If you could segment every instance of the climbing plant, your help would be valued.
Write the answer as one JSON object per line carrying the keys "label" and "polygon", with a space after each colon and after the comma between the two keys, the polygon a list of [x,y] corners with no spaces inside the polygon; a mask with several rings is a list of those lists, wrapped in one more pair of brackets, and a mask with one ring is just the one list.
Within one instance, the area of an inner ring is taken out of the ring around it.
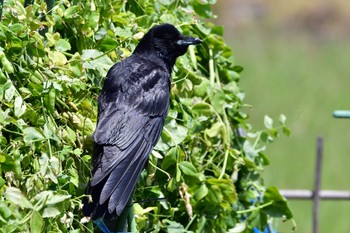
{"label": "climbing plant", "polygon": [[30,1],[9,0],[1,2],[0,49],[0,224],[0,232],[93,232],[93,224],[83,217],[81,210],[85,187],[90,177],[90,167],[93,142],[91,136],[95,128],[97,108],[97,97],[101,89],[107,70],[115,63],[130,55],[138,42],[153,24],[173,23],[182,33],[199,37],[205,42],[200,46],[190,47],[186,56],[179,58],[173,71],[171,91],[171,106],[161,138],[155,149],[134,193],[134,208],[137,227],[140,232],[252,232],[257,229],[264,230],[272,218],[292,219],[292,214],[286,202],[275,187],[265,187],[260,174],[269,163],[269,157],[264,153],[267,144],[271,142],[282,132],[288,135],[289,131],[285,124],[286,117],[282,114],[276,123],[267,115],[264,120],[266,129],[256,131],[248,122],[247,105],[244,101],[245,94],[239,88],[240,76],[243,68],[233,63],[232,51],[223,40],[224,28],[208,21],[213,15],[211,7],[215,0],[147,0],[42,1],[38,0]]}

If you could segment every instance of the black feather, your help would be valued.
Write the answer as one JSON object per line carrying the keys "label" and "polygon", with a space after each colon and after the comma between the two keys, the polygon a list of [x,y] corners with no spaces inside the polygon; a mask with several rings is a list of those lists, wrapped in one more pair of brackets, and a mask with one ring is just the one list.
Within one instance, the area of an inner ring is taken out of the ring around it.
{"label": "black feather", "polygon": [[183,55],[190,44],[199,44],[200,40],[192,37],[184,36],[173,26],[169,24],[163,24],[152,28],[143,38],[130,57],[114,65],[109,71],[98,101],[99,106],[97,127],[93,135],[95,144],[93,158],[92,178],[87,188],[87,194],[92,195],[92,202],[85,201],[83,210],[85,215],[95,219],[101,218],[110,219],[114,218],[122,212],[131,196],[141,172],[147,163],[148,157],[160,136],[168,110],[170,93],[171,71],[177,57]]}

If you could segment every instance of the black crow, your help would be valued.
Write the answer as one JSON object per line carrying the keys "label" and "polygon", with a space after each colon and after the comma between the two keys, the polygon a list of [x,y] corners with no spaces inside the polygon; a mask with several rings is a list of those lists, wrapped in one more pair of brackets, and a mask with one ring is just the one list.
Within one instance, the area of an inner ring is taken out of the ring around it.
{"label": "black crow", "polygon": [[171,72],[177,58],[185,53],[189,45],[202,43],[201,39],[183,35],[171,24],[162,24],[151,28],[140,41],[132,55],[124,60],[114,65],[109,71],[101,93],[98,99],[98,121],[93,137],[95,144],[93,158],[92,178],[87,188],[87,194],[91,194],[92,202],[85,201],[83,210],[85,215],[94,219],[113,219],[120,215],[132,194],[140,173],[147,163],[148,157],[159,138],[168,112],[171,80]]}

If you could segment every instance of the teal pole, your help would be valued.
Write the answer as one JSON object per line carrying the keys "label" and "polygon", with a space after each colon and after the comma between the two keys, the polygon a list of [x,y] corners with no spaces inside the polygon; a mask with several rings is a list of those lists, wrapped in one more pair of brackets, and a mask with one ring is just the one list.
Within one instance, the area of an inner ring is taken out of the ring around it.
{"label": "teal pole", "polygon": [[336,118],[350,118],[350,111],[348,110],[337,110],[333,112],[333,117]]}

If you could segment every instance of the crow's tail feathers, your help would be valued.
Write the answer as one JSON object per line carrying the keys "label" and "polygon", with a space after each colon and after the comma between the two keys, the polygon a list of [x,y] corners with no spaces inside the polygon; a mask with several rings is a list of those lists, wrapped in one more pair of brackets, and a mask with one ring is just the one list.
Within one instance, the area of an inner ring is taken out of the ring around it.
{"label": "crow's tail feathers", "polygon": [[[101,232],[106,233],[122,233],[127,231],[128,224],[127,223],[127,219],[128,218],[123,218],[123,216],[119,216],[117,219],[111,220],[107,220],[100,218],[93,221],[100,230]],[[127,215],[125,217],[129,214],[128,213],[124,213]],[[128,209],[130,208],[125,208]]]}
{"label": "crow's tail feathers", "polygon": [[117,217],[112,219],[108,218],[103,218],[101,217],[93,220],[93,222],[99,229],[102,233],[117,233],[126,232],[127,228],[131,226],[128,226],[132,220],[127,218],[134,218],[133,213],[132,199],[131,197],[128,204],[123,211],[120,216]]}
{"label": "crow's tail feathers", "polygon": [[94,222],[103,233],[112,233],[109,229],[104,222],[102,218],[101,218],[94,220]]}

